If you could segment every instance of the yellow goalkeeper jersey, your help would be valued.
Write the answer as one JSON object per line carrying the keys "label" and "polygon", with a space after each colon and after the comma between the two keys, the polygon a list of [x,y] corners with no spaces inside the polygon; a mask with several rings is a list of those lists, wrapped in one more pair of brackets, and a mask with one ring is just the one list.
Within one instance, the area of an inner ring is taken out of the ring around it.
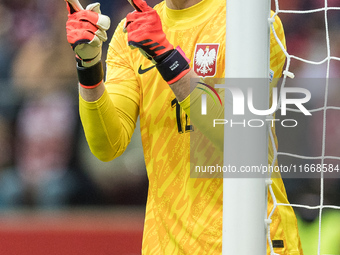
{"label": "yellow goalkeeper jersey", "polygon": [[[106,90],[101,98],[95,102],[87,102],[80,98],[80,113],[87,140],[92,151],[97,157],[105,161],[111,160],[123,153],[131,138],[138,116],[140,116],[140,127],[149,183],[142,248],[142,255],[180,254],[222,254],[222,200],[223,180],[219,178],[190,178],[190,132],[196,132],[182,106],[188,104],[187,99],[179,103],[169,86],[162,78],[153,64],[140,53],[138,49],[132,50],[127,46],[127,34],[123,33],[124,19],[118,26],[110,44],[107,60]],[[166,7],[165,1],[154,7],[159,14],[168,40],[175,46],[179,45],[191,61],[190,65],[200,77],[224,77],[226,5],[226,0],[202,0],[201,2],[185,10],[172,10]],[[271,238],[276,241],[274,251],[279,254],[302,254],[294,211],[289,207],[276,208],[271,226]],[[274,77],[280,77],[285,60],[285,57],[272,35],[270,67]],[[208,49],[215,49],[216,55],[211,66],[195,64],[194,57]],[[288,203],[282,179],[274,179],[273,188],[278,202]],[[276,31],[283,44],[285,43],[282,25],[277,17],[275,24]],[[270,197],[268,211],[274,206]],[[272,149],[269,158],[273,156]]]}

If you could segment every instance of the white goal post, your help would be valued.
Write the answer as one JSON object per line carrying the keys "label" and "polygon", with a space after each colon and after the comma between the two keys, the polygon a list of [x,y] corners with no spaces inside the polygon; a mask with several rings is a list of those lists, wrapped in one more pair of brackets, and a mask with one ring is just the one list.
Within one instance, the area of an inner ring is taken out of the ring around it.
{"label": "white goal post", "polygon": [[[225,74],[228,82],[228,78],[235,78],[235,84],[238,79],[247,79],[260,78],[269,80],[256,89],[263,97],[258,99],[264,108],[269,109],[269,81],[270,41],[270,29],[268,21],[270,14],[270,0],[261,1],[247,0],[227,0],[226,17],[226,51]],[[222,255],[266,255],[266,226],[265,222],[267,211],[267,187],[265,178],[231,178],[225,177],[223,184],[223,216]],[[242,165],[257,166],[268,164],[268,127],[262,128],[255,128],[231,127],[225,124],[224,143],[224,165],[236,166],[238,170]],[[232,113],[225,102],[225,119],[232,119]],[[256,116],[258,120],[262,116]]]}

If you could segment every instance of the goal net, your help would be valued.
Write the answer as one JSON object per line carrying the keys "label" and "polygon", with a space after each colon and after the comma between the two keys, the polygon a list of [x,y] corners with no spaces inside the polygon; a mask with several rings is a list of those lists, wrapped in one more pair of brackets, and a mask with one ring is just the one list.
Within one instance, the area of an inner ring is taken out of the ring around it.
{"label": "goal net", "polygon": [[[339,145],[340,137],[339,127],[340,119],[340,105],[339,60],[339,37],[340,5],[338,1],[325,0],[319,1],[284,1],[274,0],[271,7],[275,12],[274,16],[279,15],[285,28],[287,44],[287,51],[281,44],[281,49],[285,54],[287,58],[280,89],[296,87],[307,89],[312,95],[307,105],[307,109],[312,116],[305,116],[300,109],[288,107],[286,116],[276,116],[277,119],[281,118],[294,119],[296,126],[292,128],[277,127],[277,132],[279,143],[278,150],[274,151],[274,160],[278,159],[279,164],[287,167],[287,173],[282,174],[285,180],[288,196],[299,220],[299,228],[304,254],[340,254],[340,208],[339,203],[340,149]],[[287,204],[277,203],[270,184],[269,190],[274,202],[274,209],[268,217],[269,221],[273,212],[278,206],[288,206]],[[274,254],[269,232],[267,236],[270,245],[271,253]],[[272,32],[275,36],[275,31],[271,25]]]}
{"label": "goal net", "polygon": [[[224,165],[233,165],[240,168],[242,164],[262,166],[267,164],[268,148],[263,145],[267,142],[272,145],[274,157],[268,162],[273,167],[277,164],[284,181],[291,204],[278,202],[273,190],[271,178],[224,178],[223,201],[223,254],[265,254],[268,246],[271,254],[276,254],[270,230],[273,215],[279,207],[292,206],[297,215],[302,246],[304,253],[309,255],[318,254],[340,254],[340,201],[339,197],[340,187],[339,177],[340,173],[340,99],[340,37],[338,32],[340,27],[340,5],[338,1],[327,0],[303,1],[282,1],[278,0],[257,2],[228,0],[227,4],[226,53],[226,75],[229,85],[233,82],[230,78],[261,78],[268,77],[269,68],[268,55],[269,28],[287,59],[282,78],[278,84],[278,102],[275,113],[256,119],[268,124],[264,133],[256,133],[252,128],[238,132],[226,125],[224,131]],[[274,27],[276,15],[281,18],[286,35],[287,48],[280,40]],[[270,90],[267,83],[255,88],[265,96],[256,99],[269,106],[268,95],[263,91]],[[267,120],[275,120],[278,139],[278,150],[275,145],[275,135],[270,125],[274,122]],[[273,203],[272,210],[267,214],[267,195]],[[270,18],[270,9],[275,12]],[[225,107],[226,119],[229,110]],[[244,157],[238,157],[241,152]]]}

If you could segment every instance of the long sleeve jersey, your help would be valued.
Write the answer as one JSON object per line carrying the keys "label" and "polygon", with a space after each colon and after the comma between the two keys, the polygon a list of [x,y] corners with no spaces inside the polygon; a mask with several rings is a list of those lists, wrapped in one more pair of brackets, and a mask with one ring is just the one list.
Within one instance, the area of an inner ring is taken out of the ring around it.
{"label": "long sleeve jersey", "polygon": [[[97,157],[105,161],[111,160],[123,153],[130,140],[139,115],[143,148],[149,183],[142,248],[142,255],[162,254],[221,254],[222,240],[222,212],[223,178],[190,178],[190,134],[197,131],[189,118],[190,99],[179,102],[170,88],[150,61],[141,54],[138,49],[131,50],[127,43],[127,34],[123,33],[124,19],[118,26],[110,44],[107,59],[106,89],[102,97],[94,102],[87,102],[80,97],[80,113],[87,140],[92,151]],[[165,34],[172,45],[179,45],[191,61],[190,65],[199,77],[224,77],[225,59],[226,0],[203,0],[197,4],[185,10],[171,10],[163,2],[154,7],[160,16]],[[291,207],[278,207],[272,217],[271,236],[273,240],[281,240],[282,246],[275,248],[277,254],[302,254],[294,212]],[[271,36],[270,65],[274,77],[280,77],[285,60],[285,57],[272,34]],[[277,202],[288,203],[284,186],[281,178],[275,178],[272,183]],[[208,50],[215,49],[216,55],[211,66],[205,66],[194,61],[197,55]],[[284,34],[281,22],[277,17],[274,25],[276,32],[282,43],[285,44]],[[268,198],[268,212],[273,208],[272,198]],[[269,158],[274,156],[271,148]]]}

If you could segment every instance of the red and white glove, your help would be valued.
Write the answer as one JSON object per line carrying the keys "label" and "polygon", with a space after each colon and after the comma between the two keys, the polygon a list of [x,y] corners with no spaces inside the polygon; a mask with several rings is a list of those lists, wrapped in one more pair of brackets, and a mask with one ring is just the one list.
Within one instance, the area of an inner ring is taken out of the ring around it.
{"label": "red and white glove", "polygon": [[68,19],[66,25],[67,39],[75,53],[78,64],[78,75],[80,83],[85,87],[90,88],[100,84],[103,78],[103,69],[101,64],[102,48],[102,43],[107,40],[107,35],[106,31],[110,28],[110,17],[101,14],[99,3],[94,3],[87,6],[86,10],[82,10],[77,6],[73,7],[70,3],[66,1],[69,14],[68,15]]}
{"label": "red and white glove", "polygon": [[78,11],[74,11],[73,7],[67,2],[67,7],[69,12],[68,19],[66,24],[67,36],[68,41],[79,58],[81,60],[82,66],[87,67],[91,66],[95,64],[100,60],[102,43],[107,40],[107,36],[106,32],[110,26],[110,18],[107,16],[101,14],[100,7],[100,3],[94,3],[87,6],[85,10]]}
{"label": "red and white glove", "polygon": [[164,80],[171,84],[177,81],[185,75],[190,69],[189,65],[190,61],[185,55],[185,54],[178,46],[175,50],[172,44],[168,41],[162,28],[162,24],[158,13],[152,8],[143,0],[129,0],[129,1],[137,11],[128,14],[126,18],[126,22],[123,30],[128,33],[128,45],[132,48],[139,48],[143,55],[155,63],[157,68]]}

